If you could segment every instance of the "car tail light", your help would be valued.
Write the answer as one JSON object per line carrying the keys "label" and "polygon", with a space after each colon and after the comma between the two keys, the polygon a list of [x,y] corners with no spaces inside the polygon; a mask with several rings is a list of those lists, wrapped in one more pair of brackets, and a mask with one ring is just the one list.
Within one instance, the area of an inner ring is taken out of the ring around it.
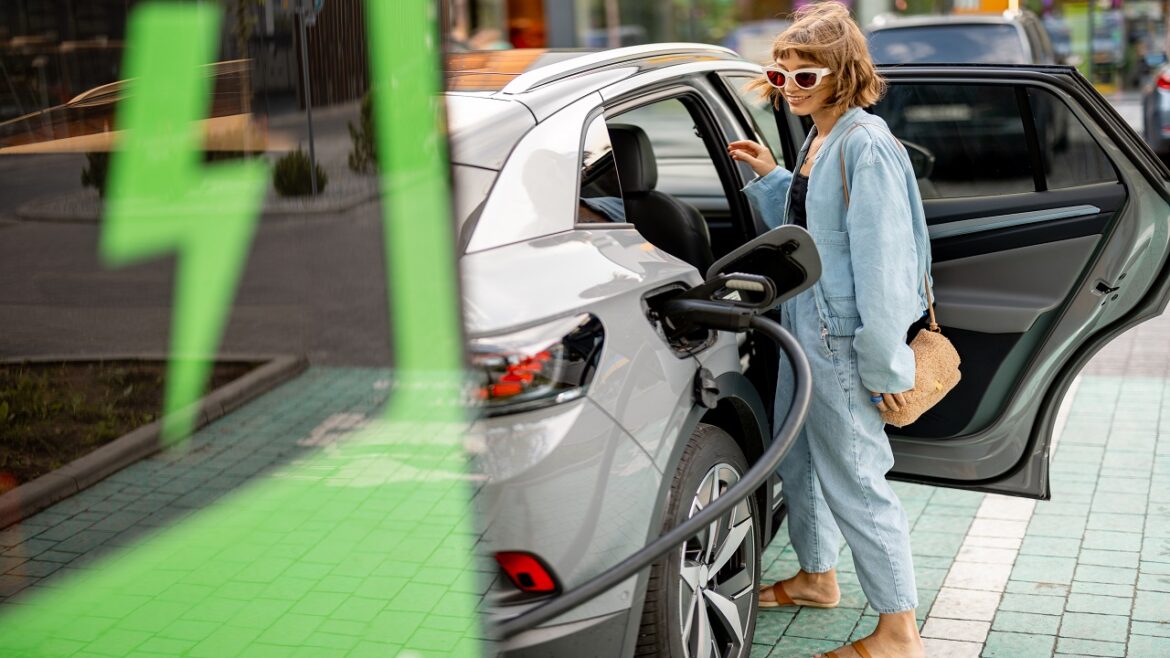
{"label": "car tail light", "polygon": [[593,377],[600,355],[604,334],[600,321],[592,315],[580,314],[509,334],[474,339],[470,341],[472,368],[478,380],[475,395],[485,414],[491,416],[520,412],[567,402],[582,397]]}
{"label": "car tail light", "polygon": [[1164,90],[1170,91],[1170,70],[1163,69],[1157,77],[1155,82],[1157,87]]}
{"label": "car tail light", "polygon": [[495,559],[514,585],[523,592],[538,594],[555,593],[559,588],[553,575],[540,559],[534,555],[526,552],[513,551],[495,553]]}

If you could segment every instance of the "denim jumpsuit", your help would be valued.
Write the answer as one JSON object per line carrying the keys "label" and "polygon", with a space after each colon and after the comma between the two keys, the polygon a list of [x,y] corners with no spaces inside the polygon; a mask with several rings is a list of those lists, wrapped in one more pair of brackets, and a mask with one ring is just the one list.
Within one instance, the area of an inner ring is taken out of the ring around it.
{"label": "denim jumpsuit", "polygon": [[[780,306],[782,323],[804,348],[813,374],[813,393],[807,422],[778,469],[788,507],[789,535],[803,571],[820,574],[836,566],[842,534],[851,549],[860,582],[871,606],[881,614],[912,610],[918,603],[905,511],[885,476],[895,463],[881,417],[869,392],[901,392],[914,387],[914,356],[905,341],[908,328],[926,309],[922,282],[930,266],[929,240],[917,184],[905,150],[891,135],[883,120],[855,108],[846,112],[833,127],[810,174],[806,203],[807,225],[822,259],[822,277],[814,286]],[[780,168],[748,184],[743,191],[771,227],[788,219],[790,173]],[[781,359],[776,401],[776,422],[787,414],[793,393],[791,365]],[[842,185],[842,156],[851,200],[846,205]],[[800,169],[816,129],[799,153],[795,169]]]}

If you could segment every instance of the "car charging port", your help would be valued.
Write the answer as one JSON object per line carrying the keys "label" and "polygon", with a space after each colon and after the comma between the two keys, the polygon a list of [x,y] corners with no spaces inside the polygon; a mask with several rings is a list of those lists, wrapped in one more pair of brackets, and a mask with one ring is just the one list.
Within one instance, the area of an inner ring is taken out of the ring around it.
{"label": "car charging port", "polygon": [[752,319],[773,306],[776,299],[775,285],[768,277],[740,273],[718,274],[700,285],[666,299],[661,303],[660,312],[668,339],[689,335],[698,330],[715,330],[737,332],[747,331]]}

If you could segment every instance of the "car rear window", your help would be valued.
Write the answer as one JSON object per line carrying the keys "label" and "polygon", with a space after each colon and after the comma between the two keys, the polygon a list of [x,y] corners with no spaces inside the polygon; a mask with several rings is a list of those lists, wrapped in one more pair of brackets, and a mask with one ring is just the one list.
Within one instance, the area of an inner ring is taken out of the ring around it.
{"label": "car rear window", "polygon": [[957,24],[953,25],[936,25],[881,29],[870,34],[869,41],[870,52],[875,62],[880,64],[931,63],[1027,64],[1028,60],[1021,36],[1014,26],[1005,24]]}

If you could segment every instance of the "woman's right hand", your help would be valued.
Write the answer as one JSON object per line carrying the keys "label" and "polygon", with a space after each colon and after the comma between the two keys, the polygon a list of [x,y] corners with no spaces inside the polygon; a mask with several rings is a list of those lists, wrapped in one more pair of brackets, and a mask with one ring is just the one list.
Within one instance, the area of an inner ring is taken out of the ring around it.
{"label": "woman's right hand", "polygon": [[759,177],[765,176],[778,166],[771,152],[767,147],[750,140],[732,141],[728,146],[728,151],[731,158],[747,163]]}

